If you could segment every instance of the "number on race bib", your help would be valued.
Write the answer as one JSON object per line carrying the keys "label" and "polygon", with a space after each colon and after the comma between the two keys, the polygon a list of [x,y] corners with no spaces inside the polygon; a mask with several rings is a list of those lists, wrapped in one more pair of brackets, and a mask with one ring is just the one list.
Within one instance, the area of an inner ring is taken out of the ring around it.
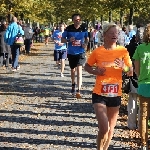
{"label": "number on race bib", "polygon": [[81,46],[81,40],[76,40],[72,42],[72,46]]}
{"label": "number on race bib", "polygon": [[108,97],[116,97],[118,95],[119,85],[117,84],[103,84],[102,86],[101,95]]}
{"label": "number on race bib", "polygon": [[103,86],[103,91],[107,92],[107,87],[105,86]]}

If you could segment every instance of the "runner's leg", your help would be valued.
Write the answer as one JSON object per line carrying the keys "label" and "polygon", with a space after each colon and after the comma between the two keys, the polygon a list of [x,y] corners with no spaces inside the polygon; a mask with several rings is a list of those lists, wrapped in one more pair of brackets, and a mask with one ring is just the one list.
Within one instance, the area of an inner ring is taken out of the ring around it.
{"label": "runner's leg", "polygon": [[66,54],[66,50],[62,50],[61,53],[60,60],[61,58],[61,76],[64,77],[63,73],[64,73],[65,64]]}
{"label": "runner's leg", "polygon": [[80,93],[82,82],[82,66],[77,66],[77,87],[79,91],[79,93]]}
{"label": "runner's leg", "polygon": [[76,83],[75,82],[75,76],[76,68],[72,69],[71,70],[71,76],[72,84]]}
{"label": "runner's leg", "polygon": [[95,114],[96,112],[96,117],[98,121],[98,125],[99,129],[97,139],[97,150],[103,150],[103,149],[108,137],[108,132],[109,128],[108,124],[107,109],[106,105],[100,103],[96,103],[92,106],[94,106]]}
{"label": "runner's leg", "polygon": [[78,57],[78,58],[77,62],[78,60],[77,65],[77,83],[78,89],[76,95],[77,98],[81,98],[80,89],[81,91],[82,81],[82,68],[86,60],[85,55],[85,53],[80,54]]}
{"label": "runner's leg", "polygon": [[119,106],[117,107],[107,107],[107,113],[109,125],[108,137],[107,141],[104,146],[103,150],[107,150],[110,144],[112,137],[113,137],[114,129],[116,125],[117,119],[119,112]]}
{"label": "runner's leg", "polygon": [[69,65],[71,69],[71,78],[72,86],[71,93],[73,93],[74,95],[75,91],[75,83],[76,85],[75,79],[75,75],[77,64],[77,62],[78,60],[76,55],[72,55],[68,54],[67,56],[68,56]]}
{"label": "runner's leg", "polygon": [[64,73],[65,63],[65,59],[61,59],[61,73],[63,74]]}

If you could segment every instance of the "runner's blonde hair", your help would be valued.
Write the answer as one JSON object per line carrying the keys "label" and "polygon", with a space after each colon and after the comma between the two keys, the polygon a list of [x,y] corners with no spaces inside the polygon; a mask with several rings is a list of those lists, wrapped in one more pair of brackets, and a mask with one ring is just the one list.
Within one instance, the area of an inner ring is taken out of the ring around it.
{"label": "runner's blonde hair", "polygon": [[116,27],[118,30],[118,26],[114,23],[107,23],[109,24],[105,24],[103,27],[103,31],[104,35],[111,27]]}
{"label": "runner's blonde hair", "polygon": [[147,43],[146,44],[150,43],[150,24],[148,24],[145,28],[143,35],[143,42]]}

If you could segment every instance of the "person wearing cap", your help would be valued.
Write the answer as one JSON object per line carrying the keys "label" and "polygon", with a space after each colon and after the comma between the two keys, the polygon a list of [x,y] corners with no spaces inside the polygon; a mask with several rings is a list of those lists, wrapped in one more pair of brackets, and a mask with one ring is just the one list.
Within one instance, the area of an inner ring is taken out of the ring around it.
{"label": "person wearing cap", "polygon": [[97,141],[97,150],[107,150],[110,144],[114,132],[114,128],[116,125],[117,119],[119,112],[119,108],[121,104],[122,86],[122,71],[126,72],[129,76],[133,76],[132,62],[130,59],[129,54],[126,48],[122,46],[117,45],[118,33],[118,29],[117,25],[113,23],[110,23],[103,26],[103,31],[104,45],[101,46],[97,48],[92,52],[87,61],[85,65],[85,69],[87,72],[96,76],[96,81],[95,86],[93,90],[92,97],[92,101],[98,123],[98,128],[99,128],[98,132]]}

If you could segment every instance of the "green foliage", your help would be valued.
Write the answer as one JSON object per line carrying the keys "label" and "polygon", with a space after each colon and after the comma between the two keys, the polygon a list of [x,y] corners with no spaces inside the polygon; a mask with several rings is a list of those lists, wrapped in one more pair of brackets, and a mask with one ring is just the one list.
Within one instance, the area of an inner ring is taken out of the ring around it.
{"label": "green foliage", "polygon": [[[55,22],[64,21],[66,22],[71,16],[74,13],[80,13],[82,16],[83,20],[87,20],[87,19],[92,21],[103,16],[104,20],[108,20],[108,12],[111,11],[113,12],[113,20],[119,20],[120,18],[120,12],[122,12],[124,17],[129,16],[129,10],[130,8],[134,8],[134,13],[135,19],[139,20],[139,17],[143,19],[143,21],[148,21],[150,18],[149,14],[150,10],[150,7],[146,7],[150,5],[150,1],[148,0],[79,0],[81,1],[75,0],[22,0],[0,0],[0,14],[1,16],[5,16],[9,13],[10,13],[14,14],[15,12],[20,16],[21,13],[23,13],[25,18],[28,19],[40,22],[41,23]],[[129,18],[124,18],[124,22],[125,21]]]}

